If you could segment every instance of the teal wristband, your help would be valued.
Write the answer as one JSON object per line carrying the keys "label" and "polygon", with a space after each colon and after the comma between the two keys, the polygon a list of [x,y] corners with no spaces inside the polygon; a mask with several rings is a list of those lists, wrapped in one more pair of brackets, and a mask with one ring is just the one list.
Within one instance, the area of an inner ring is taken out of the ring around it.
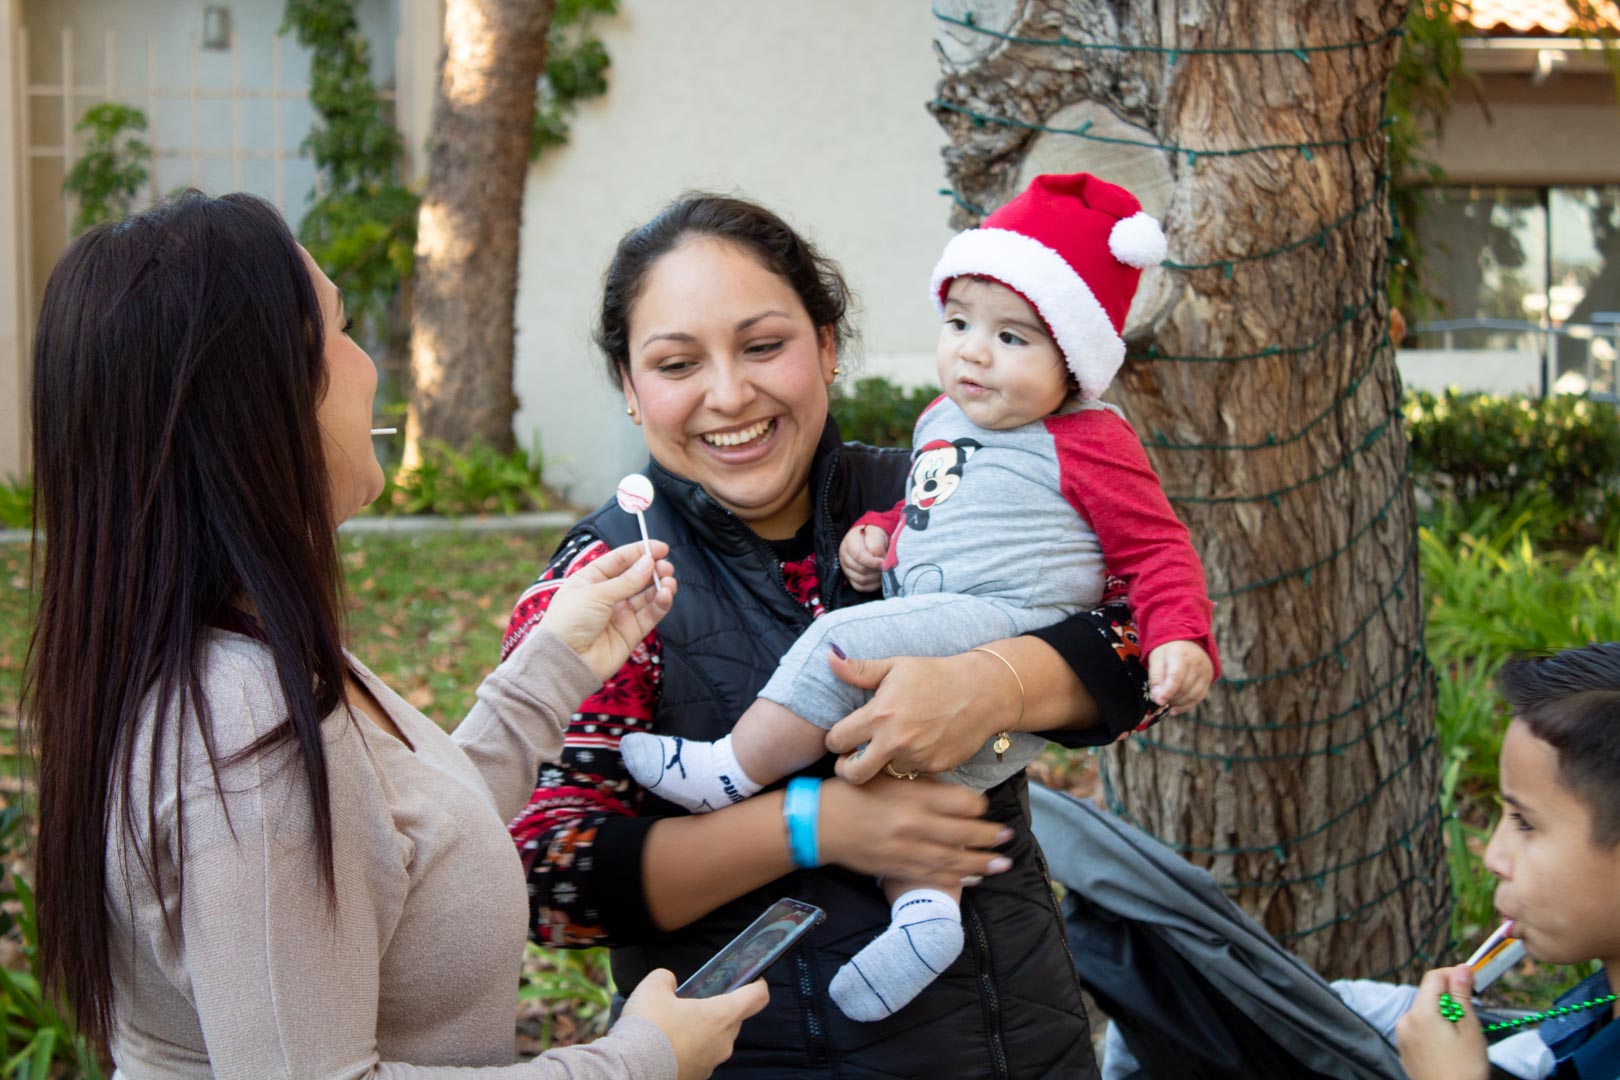
{"label": "teal wristband", "polygon": [[783,811],[788,832],[790,851],[796,867],[809,869],[820,866],[818,836],[819,802],[822,780],[809,777],[798,777],[791,780],[786,787]]}

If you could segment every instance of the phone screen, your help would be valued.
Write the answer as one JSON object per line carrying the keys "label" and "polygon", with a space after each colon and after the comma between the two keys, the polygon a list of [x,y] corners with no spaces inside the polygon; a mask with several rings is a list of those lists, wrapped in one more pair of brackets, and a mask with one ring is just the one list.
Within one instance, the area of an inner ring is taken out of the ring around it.
{"label": "phone screen", "polygon": [[797,900],[783,899],[773,904],[681,985],[675,993],[681,998],[705,998],[730,992],[756,979],[802,937],[823,921],[825,914],[820,908]]}

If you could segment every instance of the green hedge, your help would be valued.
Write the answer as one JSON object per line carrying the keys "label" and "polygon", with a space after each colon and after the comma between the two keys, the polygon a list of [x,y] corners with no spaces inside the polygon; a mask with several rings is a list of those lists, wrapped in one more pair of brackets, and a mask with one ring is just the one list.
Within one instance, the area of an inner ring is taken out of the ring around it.
{"label": "green hedge", "polygon": [[1448,392],[1441,396],[1421,391],[1407,394],[1404,411],[1417,479],[1439,500],[1452,499],[1462,507],[1462,517],[1471,518],[1494,507],[1505,512],[1531,510],[1537,538],[1589,541],[1614,536],[1620,515],[1615,493],[1620,484],[1620,415],[1613,406],[1572,395],[1541,398]]}
{"label": "green hedge", "polygon": [[856,380],[851,390],[835,383],[831,394],[830,409],[844,439],[876,446],[910,447],[915,420],[927,405],[939,395],[940,389],[934,385],[905,389],[881,377],[871,376]]}

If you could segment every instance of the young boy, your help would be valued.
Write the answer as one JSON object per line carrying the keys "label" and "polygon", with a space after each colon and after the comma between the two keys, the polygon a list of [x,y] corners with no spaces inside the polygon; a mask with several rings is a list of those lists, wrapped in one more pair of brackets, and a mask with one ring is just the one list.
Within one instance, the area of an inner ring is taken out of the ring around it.
{"label": "young boy", "polygon": [[[1560,997],[1555,1005],[1570,1010],[1541,1024],[1537,1032],[1547,1048],[1544,1077],[1614,1080],[1620,1076],[1620,1009],[1608,973],[1620,969],[1620,643],[1605,643],[1538,659],[1515,660],[1503,668],[1499,683],[1514,715],[1501,746],[1500,777],[1504,813],[1485,852],[1485,865],[1499,880],[1494,904],[1535,961],[1568,965],[1598,959],[1605,968]],[[1413,1080],[1473,1080],[1491,1075],[1484,1035],[1470,1002],[1471,972],[1463,965],[1426,973],[1413,1004],[1396,1028],[1401,1058]],[[1462,1018],[1453,1024],[1440,1014],[1442,992],[1463,1004]]]}
{"label": "young boy", "polygon": [[[1129,192],[1085,174],[1038,177],[1024,193],[948,244],[932,276],[933,301],[943,317],[935,358],[943,393],[917,421],[909,492],[891,512],[867,515],[844,537],[839,560],[852,585],[870,592],[882,584],[886,600],[830,613],[809,628],[729,736],[711,745],[640,733],[626,736],[620,746],[629,772],[649,791],[698,813],[729,804],[818,761],[825,753],[825,732],[870,696],[831,675],[826,656],[954,655],[1051,624],[1101,602],[1109,573],[1125,579],[1143,639],[1153,699],[1162,706],[1187,709],[1202,699],[1216,672],[1202,568],[1133,431],[1114,408],[1097,400],[1124,359],[1123,325],[1142,270],[1163,260],[1164,235]],[[835,1001],[853,1020],[879,1020],[911,1001],[963,949],[959,890],[950,893],[889,879],[883,883],[894,913],[890,927],[842,968],[829,987]],[[985,791],[1022,769],[1045,745],[1034,735],[1004,733],[946,778]]]}

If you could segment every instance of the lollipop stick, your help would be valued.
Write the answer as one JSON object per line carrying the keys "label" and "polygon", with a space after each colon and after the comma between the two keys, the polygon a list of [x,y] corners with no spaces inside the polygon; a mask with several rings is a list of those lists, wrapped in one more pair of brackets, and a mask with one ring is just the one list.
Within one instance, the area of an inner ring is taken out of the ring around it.
{"label": "lollipop stick", "polygon": [[653,557],[653,553],[650,544],[650,539],[644,516],[639,510],[635,515],[638,522],[647,556],[653,563],[653,579],[655,590],[661,592],[662,586],[656,567],[656,561]]}

